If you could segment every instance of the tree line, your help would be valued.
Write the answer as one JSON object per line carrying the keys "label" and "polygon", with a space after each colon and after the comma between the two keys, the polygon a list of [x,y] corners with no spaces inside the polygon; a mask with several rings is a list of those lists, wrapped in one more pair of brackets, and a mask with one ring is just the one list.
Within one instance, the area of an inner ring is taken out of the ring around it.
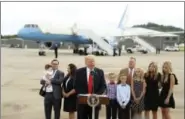
{"label": "tree line", "polygon": [[135,25],[132,27],[140,27],[149,29],[154,30],[165,32],[178,31],[184,31],[182,30],[184,29],[173,26],[169,26],[161,25],[154,23],[150,22],[146,24]]}

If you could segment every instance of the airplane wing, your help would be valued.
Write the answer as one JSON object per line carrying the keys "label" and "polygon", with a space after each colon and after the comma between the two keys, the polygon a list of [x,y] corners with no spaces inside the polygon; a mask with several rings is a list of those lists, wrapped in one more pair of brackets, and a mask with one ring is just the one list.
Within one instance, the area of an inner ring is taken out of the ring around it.
{"label": "airplane wing", "polygon": [[123,36],[127,37],[138,36],[148,36],[152,37],[157,36],[179,36],[176,34],[180,34],[184,33],[184,31],[180,31],[168,32],[163,32],[149,29],[143,28],[142,28],[136,27],[138,28],[124,28],[124,32],[122,29],[112,29],[108,31],[107,29],[107,33],[103,35],[108,36],[112,36],[119,37]]}
{"label": "airplane wing", "polygon": [[143,28],[127,28],[127,30],[126,28],[122,34],[124,36],[152,36],[150,37],[155,36],[177,36],[177,35],[170,33],[166,32],[162,32],[154,30]]}
{"label": "airplane wing", "polygon": [[185,33],[184,31],[173,31],[171,32],[163,32],[166,33],[177,34],[181,34]]}

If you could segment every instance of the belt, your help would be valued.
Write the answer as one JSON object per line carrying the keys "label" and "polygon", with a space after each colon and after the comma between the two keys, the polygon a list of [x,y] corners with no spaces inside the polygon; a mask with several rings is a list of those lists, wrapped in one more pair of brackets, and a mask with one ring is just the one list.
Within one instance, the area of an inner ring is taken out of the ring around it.
{"label": "belt", "polygon": [[46,92],[46,94],[53,94],[53,92]]}

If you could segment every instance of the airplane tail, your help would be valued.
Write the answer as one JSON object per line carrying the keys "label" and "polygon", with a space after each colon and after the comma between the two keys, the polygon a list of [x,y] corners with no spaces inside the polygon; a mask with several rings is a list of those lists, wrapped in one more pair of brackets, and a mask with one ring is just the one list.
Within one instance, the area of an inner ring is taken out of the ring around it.
{"label": "airplane tail", "polygon": [[120,20],[118,26],[118,28],[123,29],[123,24],[122,24],[126,15],[128,7],[128,5],[127,5]]}
{"label": "airplane tail", "polygon": [[73,23],[75,24],[71,27],[71,30],[73,35],[77,35],[78,30],[77,32],[78,29],[77,28],[77,23]]}

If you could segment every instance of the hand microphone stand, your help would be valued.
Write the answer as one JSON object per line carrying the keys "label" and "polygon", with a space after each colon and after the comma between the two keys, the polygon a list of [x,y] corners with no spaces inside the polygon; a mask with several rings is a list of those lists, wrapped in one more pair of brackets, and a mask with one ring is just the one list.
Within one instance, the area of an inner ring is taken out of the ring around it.
{"label": "hand microphone stand", "polygon": [[[95,72],[93,71],[90,72],[92,76],[92,94],[94,94],[94,84]],[[92,119],[95,119],[95,106],[93,106],[92,109]]]}

